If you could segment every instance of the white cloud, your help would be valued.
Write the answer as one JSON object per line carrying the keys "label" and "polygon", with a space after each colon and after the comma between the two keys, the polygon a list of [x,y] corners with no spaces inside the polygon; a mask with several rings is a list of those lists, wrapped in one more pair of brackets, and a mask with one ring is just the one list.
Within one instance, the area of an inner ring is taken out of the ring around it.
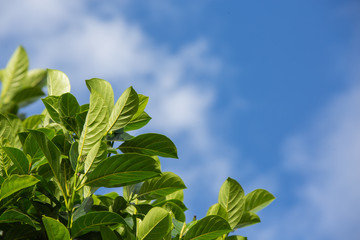
{"label": "white cloud", "polygon": [[358,226],[360,219],[360,209],[357,205],[360,201],[360,176],[359,171],[360,165],[360,86],[356,85],[342,95],[335,98],[329,105],[326,110],[321,113],[312,128],[304,133],[294,136],[288,140],[285,150],[286,167],[295,174],[301,175],[305,182],[296,188],[299,205],[285,214],[284,222],[288,222],[297,227],[289,228],[287,233],[291,239],[300,233],[302,239],[356,239],[360,234]]}
{"label": "white cloud", "polygon": [[[140,93],[150,96],[149,111],[153,119],[147,130],[169,134],[178,144],[181,160],[181,164],[174,163],[169,165],[178,167],[178,173],[183,177],[190,189],[201,179],[207,179],[203,184],[219,187],[231,170],[229,166],[230,160],[226,154],[220,154],[223,144],[216,143],[208,123],[211,116],[210,108],[216,97],[216,89],[208,82],[202,80],[216,77],[222,69],[221,61],[209,54],[207,41],[201,38],[186,44],[176,50],[171,51],[165,46],[159,46],[150,39],[135,22],[131,22],[119,15],[113,15],[109,18],[104,19],[97,16],[86,7],[86,1],[70,1],[53,0],[49,1],[35,0],[16,0],[9,2],[2,2],[0,8],[0,45],[1,49],[7,47],[5,40],[15,39],[23,44],[30,54],[31,67],[55,68],[64,71],[71,80],[73,93],[83,102],[87,101],[88,94],[83,80],[95,77],[104,78],[112,83],[118,97],[122,91],[131,84]],[[215,194],[212,189],[202,188],[203,194]],[[189,190],[188,195],[196,192]],[[107,13],[114,14],[113,10]]]}

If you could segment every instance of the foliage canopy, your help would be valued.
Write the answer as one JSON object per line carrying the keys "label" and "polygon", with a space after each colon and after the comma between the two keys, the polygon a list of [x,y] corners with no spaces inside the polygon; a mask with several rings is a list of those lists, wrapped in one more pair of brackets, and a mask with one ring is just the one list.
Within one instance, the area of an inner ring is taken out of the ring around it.
{"label": "foliage canopy", "polygon": [[[70,81],[63,72],[56,70],[28,69],[29,64],[26,52],[22,47],[18,47],[9,61],[5,69],[0,70],[0,77],[2,84],[0,106],[0,239],[44,239],[55,240],[78,239],[127,239],[132,240],[185,239],[223,239],[234,240],[247,238],[230,234],[233,230],[261,222],[256,213],[274,200],[274,196],[264,189],[258,189],[246,195],[240,184],[232,178],[228,178],[221,187],[217,203],[210,207],[205,218],[186,222],[184,211],[188,210],[183,202],[183,189],[187,188],[179,176],[171,172],[162,172],[159,158],[178,158],[176,146],[168,137],[155,133],[142,134],[135,137],[128,133],[143,127],[152,119],[144,110],[148,102],[148,97],[137,93],[132,87],[127,88],[115,103],[112,87],[107,81],[95,78],[86,81],[86,85],[90,92],[89,104],[80,105],[75,97],[70,92]],[[41,89],[47,84],[47,96],[41,99],[45,107],[42,114],[25,117],[17,112],[20,108],[29,104],[45,94]],[[115,192],[103,195],[94,194],[99,187],[122,187],[122,194]]]}

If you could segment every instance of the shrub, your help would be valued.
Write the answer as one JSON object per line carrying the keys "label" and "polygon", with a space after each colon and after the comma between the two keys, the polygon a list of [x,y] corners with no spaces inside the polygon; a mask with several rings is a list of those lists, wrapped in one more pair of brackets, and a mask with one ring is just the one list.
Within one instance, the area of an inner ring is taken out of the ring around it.
{"label": "shrub", "polygon": [[[218,202],[209,208],[206,216],[200,220],[194,219],[186,224],[185,213],[187,209],[183,201],[183,189],[187,188],[179,176],[171,172],[162,172],[159,158],[177,158],[177,150],[173,142],[166,136],[155,133],[147,133],[133,137],[129,132],[142,128],[151,120],[150,116],[144,111],[149,97],[137,93],[132,87],[127,88],[115,103],[112,87],[107,81],[95,78],[86,81],[86,85],[90,92],[89,104],[79,105],[77,98],[70,93],[69,79],[63,72],[56,70],[28,70],[28,57],[23,47],[18,47],[9,61],[5,69],[0,70],[2,85],[0,104],[0,233],[1,239],[46,239],[55,240],[80,239],[247,239],[240,236],[230,236],[233,230],[261,222],[256,213],[274,200],[274,196],[265,190],[258,189],[246,195],[238,182],[228,177],[220,189]],[[46,109],[41,114],[26,117],[17,113],[19,109],[44,95],[42,88],[46,82],[48,96],[42,99]],[[115,188],[121,187],[123,191],[120,195],[116,192],[103,195],[94,194],[99,187]]]}

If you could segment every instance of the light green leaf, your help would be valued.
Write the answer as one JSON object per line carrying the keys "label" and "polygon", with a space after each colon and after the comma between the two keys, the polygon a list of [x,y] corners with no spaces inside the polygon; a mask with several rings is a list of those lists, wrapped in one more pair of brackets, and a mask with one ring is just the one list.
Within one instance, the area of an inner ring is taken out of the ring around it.
{"label": "light green leaf", "polygon": [[95,212],[90,212],[80,217],[75,221],[74,220],[73,225],[71,230],[71,234],[73,238],[88,233],[86,232],[95,231],[100,231],[100,226],[103,225],[110,225],[123,224],[125,225],[126,223],[122,217],[116,213],[103,211],[99,211]]}
{"label": "light green leaf", "polygon": [[63,93],[70,92],[70,82],[66,74],[61,71],[57,70],[49,69],[47,71],[47,81],[48,95],[51,96],[59,96],[63,94]]}
{"label": "light green leaf", "polygon": [[27,118],[23,121],[23,127],[26,129],[35,129],[39,127],[43,122],[45,117],[44,115],[33,115]]}
{"label": "light green leaf", "polygon": [[275,198],[272,194],[267,191],[263,189],[257,189],[246,195],[246,204],[245,202],[246,209],[244,210],[249,211],[255,213],[269,205]]}
{"label": "light green leaf", "polygon": [[171,230],[173,226],[171,218],[171,216],[168,211],[162,208],[158,207],[154,207],[148,212],[141,223],[140,223],[138,231],[138,239],[141,240],[146,240],[161,239],[167,235]]}
{"label": "light green leaf", "polygon": [[49,217],[43,216],[42,219],[43,222],[46,230],[47,235],[49,239],[50,240],[70,240],[70,235],[68,229],[61,223],[57,220]]}
{"label": "light green leaf", "polygon": [[133,116],[131,120],[133,120],[139,117],[144,111],[149,99],[149,97],[147,96],[141,95],[143,94],[138,94],[138,102],[139,102],[137,111]]}
{"label": "light green leaf", "polygon": [[196,224],[192,226],[186,234],[185,236],[185,240],[203,240],[216,239],[216,238],[225,234],[229,233],[232,229],[229,224],[226,220],[219,216],[214,215],[210,215],[205,217],[197,222]]}
{"label": "light green leaf", "polygon": [[25,50],[21,45],[15,51],[7,64],[3,77],[2,85],[1,98],[2,104],[8,104],[12,99],[15,93],[24,87],[23,82],[26,76],[28,68],[29,63],[27,54]]}
{"label": "light green leaf", "polygon": [[118,187],[136,183],[160,175],[159,164],[155,159],[148,156],[134,153],[130,154],[122,154],[113,156],[106,159],[101,162],[89,175],[85,184],[90,186],[97,187]]}
{"label": "light green leaf", "polygon": [[9,196],[18,191],[31,186],[35,185],[39,180],[36,178],[32,176],[26,175],[21,175],[13,174],[4,181],[1,186],[0,193],[0,200],[1,200]]}
{"label": "light green leaf", "polygon": [[169,211],[171,211],[175,219],[182,222],[185,222],[186,218],[184,212],[184,210],[177,204],[171,201],[166,201],[161,207]]}
{"label": "light green leaf", "polygon": [[125,127],[125,131],[131,131],[139,129],[145,126],[151,119],[151,117],[145,112],[143,112],[136,118],[130,121]]}
{"label": "light green leaf", "polygon": [[18,170],[20,174],[28,174],[29,170],[29,162],[27,158],[23,152],[19,149],[11,147],[4,147],[2,148],[9,157],[14,164]]}
{"label": "light green leaf", "polygon": [[237,225],[236,228],[241,228],[249,226],[255,224],[260,223],[260,218],[254,213],[251,212],[247,212],[243,214],[241,219]]}
{"label": "light green leaf", "polygon": [[157,156],[174,158],[178,158],[177,154],[177,150],[175,144],[167,137],[163,135],[154,133],[146,133],[148,134],[143,134],[126,141],[118,147],[124,153],[136,152],[141,153],[152,156]]}
{"label": "light green leaf", "polygon": [[184,200],[184,194],[182,189],[180,190],[175,192],[167,195],[166,198],[167,200],[174,199],[182,201]]}
{"label": "light green leaf", "polygon": [[23,107],[28,105],[39,99],[40,97],[44,95],[44,93],[40,87],[29,87],[22,89],[15,93],[12,100],[17,104],[20,106],[18,107]]}
{"label": "light green leaf", "polygon": [[228,220],[231,227],[234,228],[240,220],[244,211],[244,202],[245,204],[244,192],[240,184],[235,180],[231,178],[228,178],[224,183],[220,189],[218,201],[224,208],[227,211],[228,215]]}
{"label": "light green leaf", "polygon": [[105,142],[99,141],[99,142],[95,144],[86,157],[84,165],[84,174],[87,174],[93,171],[99,164],[101,162],[107,157],[107,145]]}
{"label": "light green leaf", "polygon": [[[108,99],[101,95],[94,89],[90,87],[95,86],[99,88],[103,87],[104,89],[108,89],[108,93],[102,93],[105,94],[113,94],[108,87],[108,83],[104,80],[100,81],[97,79],[86,80],[87,85],[90,90],[90,105],[81,134],[79,142],[79,152],[78,150],[80,156],[85,155],[89,152],[92,147],[103,137],[106,131],[106,126],[108,121],[109,115],[108,103],[105,101],[109,101]],[[101,82],[104,86],[99,86]]]}
{"label": "light green leaf", "polygon": [[110,114],[114,106],[114,97],[113,90],[110,83],[105,80],[96,78],[92,78],[94,79],[86,80],[86,84],[89,90],[92,92],[96,91],[103,99],[106,106]]}
{"label": "light green leaf", "polygon": [[11,138],[12,132],[12,127],[10,122],[7,117],[0,113],[0,139],[7,139]]}
{"label": "light green leaf", "polygon": [[225,219],[226,220],[228,220],[228,215],[227,211],[221,204],[217,203],[213,205],[209,208],[209,209],[207,213],[207,216],[212,215],[216,215],[221,217]]}
{"label": "light green leaf", "polygon": [[4,77],[5,69],[0,69],[0,82],[2,82]]}
{"label": "light green leaf", "polygon": [[24,85],[27,87],[37,87],[42,88],[46,83],[46,79],[47,71],[43,69],[31,69],[33,70],[29,70],[27,73],[26,79],[24,81]]}
{"label": "light green leaf", "polygon": [[111,113],[106,129],[107,129],[106,133],[117,130],[126,126],[126,124],[130,122],[135,113],[137,112],[138,108],[139,101],[138,96],[134,89],[130,86],[129,88],[125,90],[116,103]]}
{"label": "light green leaf", "polygon": [[101,235],[102,240],[114,240],[118,239],[118,238],[114,232],[115,231],[113,231],[108,227],[102,225],[101,227],[100,225],[100,229]]}
{"label": "light green leaf", "polygon": [[150,179],[146,181],[145,181],[140,190],[139,193],[138,197],[142,199],[154,199],[168,195],[181,189],[185,189],[186,187],[184,183],[180,177],[174,173],[170,172],[166,172],[161,175],[161,176]]}
{"label": "light green leaf", "polygon": [[39,230],[37,225],[39,224],[38,222],[32,219],[27,215],[19,211],[14,209],[9,209],[11,210],[6,210],[0,217],[0,223],[7,223],[20,222],[28,224]]}

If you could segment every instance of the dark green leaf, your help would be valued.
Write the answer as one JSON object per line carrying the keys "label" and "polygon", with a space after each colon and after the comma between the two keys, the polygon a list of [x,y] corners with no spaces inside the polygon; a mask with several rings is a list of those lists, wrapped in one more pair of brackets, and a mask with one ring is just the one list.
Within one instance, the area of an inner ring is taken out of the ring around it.
{"label": "dark green leaf", "polygon": [[75,117],[77,113],[78,114],[80,110],[80,106],[75,97],[70,93],[66,93],[62,95],[61,94],[59,101],[59,111],[60,119],[64,126],[70,131],[77,133],[77,125]]}
{"label": "dark green leaf", "polygon": [[108,227],[104,226],[100,226],[100,229],[102,240],[114,240],[118,239],[118,238],[114,232]]}
{"label": "dark green leaf", "polygon": [[113,133],[107,135],[106,138],[107,141],[122,141],[129,140],[133,138],[134,137],[127,133],[125,133],[123,128],[116,130],[112,132]]}
{"label": "dark green leaf", "polygon": [[185,236],[185,240],[203,240],[216,239],[216,238],[225,234],[229,233],[232,229],[227,221],[221,217],[215,215],[211,215],[205,217],[197,222],[194,226],[192,226],[186,234]]}
{"label": "dark green leaf", "polygon": [[73,217],[73,221],[75,221],[80,217],[88,213],[91,209],[93,205],[93,201],[92,197],[87,197],[87,199],[86,197],[78,208],[77,208],[72,217]]}
{"label": "dark green leaf", "polygon": [[148,134],[143,134],[124,142],[119,148],[123,153],[136,152],[141,153],[153,156],[155,155],[159,156],[164,157],[178,158],[177,151],[176,147],[172,141],[164,135],[152,133],[146,133]]}
{"label": "dark green leaf", "polygon": [[69,155],[70,162],[73,170],[75,171],[77,166],[77,160],[79,156],[78,149],[78,142],[76,142],[78,141],[74,142],[71,146],[70,150]]}
{"label": "dark green leaf", "polygon": [[138,239],[140,240],[144,240],[161,239],[167,235],[171,230],[173,226],[172,223],[171,216],[168,211],[162,208],[158,207],[153,207],[148,213],[140,224],[139,226],[138,233]]}
{"label": "dark green leaf", "polygon": [[139,129],[145,126],[151,119],[151,117],[145,112],[143,112],[136,118],[130,121],[125,127],[125,131],[131,131]]}
{"label": "dark green leaf", "polygon": [[80,217],[75,221],[73,223],[72,230],[71,228],[71,233],[72,237],[76,237],[84,234],[91,231],[100,231],[100,225],[105,225],[126,224],[126,223],[123,218],[119,215],[115,213],[111,212],[97,211],[99,212],[90,212]]}
{"label": "dark green leaf", "polygon": [[181,189],[185,189],[186,187],[184,183],[180,177],[174,173],[170,172],[166,172],[161,175],[161,176],[150,179],[146,181],[145,181],[140,190],[138,197],[142,199],[154,199],[168,195]]}
{"label": "dark green leaf", "polygon": [[247,238],[242,236],[236,235],[232,235],[234,236],[229,236],[224,239],[226,240],[247,240]]}
{"label": "dark green leaf", "polygon": [[102,161],[90,174],[86,182],[87,185],[95,187],[118,187],[136,183],[159,175],[160,173],[159,166],[158,162],[154,159],[145,155],[137,154],[134,153],[130,154],[126,154],[116,155],[108,158]]}
{"label": "dark green leaf", "polygon": [[127,206],[127,201],[123,198],[125,197],[119,196],[114,199],[114,202],[112,206],[112,211],[118,213],[122,210],[124,210]]}
{"label": "dark green leaf", "polygon": [[46,109],[50,116],[52,120],[58,123],[60,122],[59,105],[59,101],[60,97],[58,96],[52,96],[50,95],[45,98],[41,99],[43,102],[46,108]]}
{"label": "dark green leaf", "polygon": [[32,219],[27,215],[19,211],[14,209],[9,209],[11,210],[6,210],[0,217],[0,223],[7,223],[20,222],[28,224],[34,227],[34,228],[38,228],[38,225],[39,223]]}
{"label": "dark green leaf", "polygon": [[47,235],[49,239],[50,240],[70,240],[70,236],[69,232],[65,226],[57,220],[49,217],[43,216],[42,219],[43,222],[46,230]]}

